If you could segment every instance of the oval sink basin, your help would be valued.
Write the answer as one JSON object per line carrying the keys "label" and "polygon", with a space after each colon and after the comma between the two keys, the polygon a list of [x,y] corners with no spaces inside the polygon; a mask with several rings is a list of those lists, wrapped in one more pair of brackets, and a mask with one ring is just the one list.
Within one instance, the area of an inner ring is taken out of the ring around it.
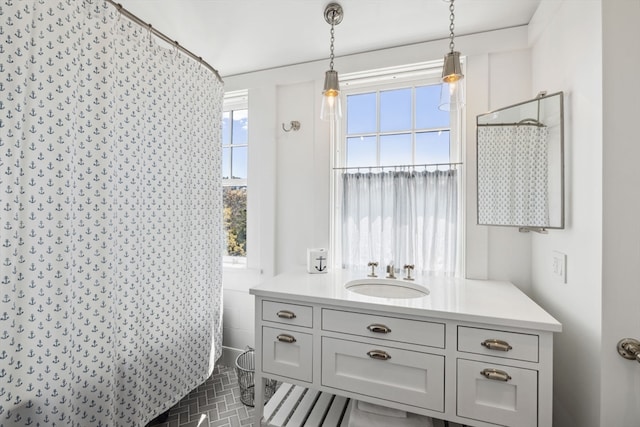
{"label": "oval sink basin", "polygon": [[406,299],[423,297],[429,295],[429,290],[424,286],[420,284],[412,282],[395,279],[375,278],[366,278],[348,281],[344,286],[349,291],[363,295],[384,298]]}

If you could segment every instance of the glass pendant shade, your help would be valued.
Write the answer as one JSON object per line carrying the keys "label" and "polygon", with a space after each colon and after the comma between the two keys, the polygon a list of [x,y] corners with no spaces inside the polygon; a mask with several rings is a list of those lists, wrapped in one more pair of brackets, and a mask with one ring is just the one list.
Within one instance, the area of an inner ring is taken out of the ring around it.
{"label": "glass pendant shade", "polygon": [[331,120],[331,118],[340,119],[342,115],[338,74],[336,70],[329,70],[325,72],[325,77],[323,93],[321,109],[321,119],[327,121]]}
{"label": "glass pendant shade", "polygon": [[463,75],[460,60],[460,52],[450,52],[445,56],[442,77],[442,82],[439,109],[446,111],[456,111],[462,108],[465,103]]}

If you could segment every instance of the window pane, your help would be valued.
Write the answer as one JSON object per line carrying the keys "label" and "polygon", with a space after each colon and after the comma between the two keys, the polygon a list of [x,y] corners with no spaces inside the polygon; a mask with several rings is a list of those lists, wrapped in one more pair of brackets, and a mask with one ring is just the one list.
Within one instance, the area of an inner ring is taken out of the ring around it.
{"label": "window pane", "polygon": [[376,148],[376,137],[353,137],[351,138],[347,138],[347,147],[346,166],[348,167],[371,166],[375,166],[377,163]]}
{"label": "window pane", "polygon": [[430,85],[416,88],[416,129],[441,128],[448,128],[450,121],[450,113],[446,111],[442,111],[438,109],[440,93],[440,85]]}
{"label": "window pane", "polygon": [[232,147],[232,178],[237,179],[247,179],[247,154],[248,150],[246,146],[244,147]]}
{"label": "window pane", "polygon": [[248,110],[244,109],[245,110],[233,110],[233,125],[232,144],[248,144]]}
{"label": "window pane", "polygon": [[386,135],[380,137],[380,166],[392,166],[412,164],[411,134],[402,134],[400,135]]}
{"label": "window pane", "polygon": [[383,132],[409,130],[412,128],[412,117],[411,88],[404,89],[384,91],[380,93],[380,131]]}
{"label": "window pane", "polygon": [[247,193],[247,189],[244,187],[223,187],[223,221],[225,232],[225,256],[246,256],[246,238],[247,234],[246,221]]}
{"label": "window pane", "polygon": [[376,92],[370,93],[347,96],[347,134],[364,133],[376,132]]}
{"label": "window pane", "polygon": [[230,179],[231,177],[231,149],[229,148],[223,148],[222,151],[222,178],[225,179]]}
{"label": "window pane", "polygon": [[450,163],[450,146],[449,131],[437,131],[435,132],[424,132],[416,134],[416,163],[419,164],[446,163]]}
{"label": "window pane", "polygon": [[231,112],[226,111],[228,112],[223,112],[222,125],[222,143],[223,145],[227,145],[231,144],[231,133],[230,120]]}

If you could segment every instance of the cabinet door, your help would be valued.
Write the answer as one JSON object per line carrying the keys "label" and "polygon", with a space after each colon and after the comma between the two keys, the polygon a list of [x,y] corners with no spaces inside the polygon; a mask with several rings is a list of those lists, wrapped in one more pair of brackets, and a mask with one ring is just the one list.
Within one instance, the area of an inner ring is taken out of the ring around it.
{"label": "cabinet door", "polygon": [[313,343],[312,335],[303,333],[284,330],[267,327],[263,327],[262,340],[262,370],[265,372],[283,376],[301,381],[312,382],[312,361],[313,353],[312,349]]}
{"label": "cabinet door", "polygon": [[322,384],[326,386],[414,406],[439,411],[444,411],[444,356],[358,342],[322,337]]}
{"label": "cabinet door", "polygon": [[537,371],[532,370],[463,359],[457,359],[457,414],[462,417],[513,427],[537,427]]}

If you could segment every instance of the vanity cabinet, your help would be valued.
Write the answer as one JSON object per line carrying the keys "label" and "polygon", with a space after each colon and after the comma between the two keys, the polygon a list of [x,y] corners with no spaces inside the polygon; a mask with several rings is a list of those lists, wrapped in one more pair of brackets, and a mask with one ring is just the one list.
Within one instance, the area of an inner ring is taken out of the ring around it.
{"label": "vanity cabinet", "polygon": [[[321,295],[314,295],[307,286],[297,294],[277,281],[252,290],[256,303],[256,380],[262,385],[265,377],[326,392],[471,426],[547,427],[552,425],[552,371],[553,333],[560,330],[561,325],[510,284],[502,285],[498,294],[488,286],[490,301],[499,296],[506,298],[505,308],[510,307],[512,317],[480,315],[481,309],[454,307],[442,311],[437,299],[413,302],[414,307],[401,306],[399,301],[376,302],[375,298],[356,297],[338,292],[335,287]],[[262,387],[256,386],[256,412],[259,419],[262,413]],[[466,289],[454,288],[458,301],[472,294],[474,283]]]}

